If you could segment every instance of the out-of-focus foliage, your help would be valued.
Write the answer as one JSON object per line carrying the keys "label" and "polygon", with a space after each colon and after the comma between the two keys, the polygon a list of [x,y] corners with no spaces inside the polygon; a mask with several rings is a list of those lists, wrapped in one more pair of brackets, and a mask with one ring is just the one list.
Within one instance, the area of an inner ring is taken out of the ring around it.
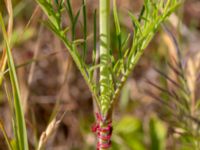
{"label": "out-of-focus foliage", "polygon": [[[113,141],[114,145],[113,149],[119,150],[123,147],[124,149],[131,150],[147,150],[145,149],[154,150],[163,150],[165,149],[166,131],[165,125],[158,118],[154,117],[151,118],[148,123],[148,131],[144,133],[144,127],[147,125],[143,125],[141,121],[137,118],[130,116],[126,116],[116,124],[116,126],[113,137]],[[145,140],[147,139],[151,140],[149,142],[148,144]]]}
{"label": "out-of-focus foliage", "polygon": [[124,150],[137,150],[135,149],[141,150],[145,150],[144,138],[144,134],[143,130],[142,123],[139,119],[131,116],[126,116],[119,120],[119,122],[113,127],[115,127],[114,131],[113,140],[113,150],[120,150],[120,148],[124,147]]}
{"label": "out-of-focus foliage", "polygon": [[163,123],[163,122],[160,121],[156,118],[151,118],[149,125],[151,144],[151,150],[165,150],[166,146],[165,141],[166,143],[166,134],[167,136],[166,132],[167,134],[166,128]]}

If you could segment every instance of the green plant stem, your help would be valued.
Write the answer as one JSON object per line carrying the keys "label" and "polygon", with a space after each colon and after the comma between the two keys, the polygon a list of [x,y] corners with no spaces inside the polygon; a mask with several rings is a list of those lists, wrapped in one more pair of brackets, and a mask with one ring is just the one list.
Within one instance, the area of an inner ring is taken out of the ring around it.
{"label": "green plant stem", "polygon": [[[108,92],[110,90],[108,85],[110,85],[112,79],[109,67],[110,57],[110,0],[99,0],[100,19],[100,25],[99,23],[100,29],[100,65],[101,63],[100,72],[100,102],[101,114],[104,116],[106,116],[108,112],[107,107],[109,105],[110,101],[110,96]],[[100,145],[106,142],[101,139],[98,139]],[[100,123],[100,126],[103,127],[106,125],[104,123]],[[105,150],[100,147],[99,150]],[[102,134],[104,133],[99,133]]]}
{"label": "green plant stem", "polygon": [[108,91],[110,90],[109,86],[111,82],[111,74],[109,69],[110,57],[110,27],[109,29],[110,21],[110,0],[100,0],[99,8],[100,12],[100,25],[99,23],[100,29],[100,65],[101,63],[100,72],[100,92],[101,96],[100,100],[101,110],[102,114],[105,116],[107,112],[107,107],[109,104],[110,99],[109,96]]}

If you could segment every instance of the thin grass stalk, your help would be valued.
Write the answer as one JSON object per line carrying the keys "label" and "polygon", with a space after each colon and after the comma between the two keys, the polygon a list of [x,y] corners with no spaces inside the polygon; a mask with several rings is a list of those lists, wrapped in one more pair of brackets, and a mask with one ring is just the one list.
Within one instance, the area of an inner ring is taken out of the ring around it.
{"label": "thin grass stalk", "polygon": [[5,129],[2,122],[0,120],[0,130],[3,134],[4,137],[9,150],[13,150],[12,146],[9,139]]}
{"label": "thin grass stalk", "polygon": [[83,15],[83,25],[84,23],[83,29],[84,35],[82,36],[84,36],[83,51],[84,51],[83,56],[84,61],[86,59],[87,51],[87,40],[86,42],[87,38],[87,20],[86,15],[87,17],[86,4],[86,0],[83,0],[82,4],[83,2],[83,9],[82,7]]}
{"label": "thin grass stalk", "polygon": [[[7,31],[8,37],[11,37],[13,25],[13,13],[12,4],[11,0],[4,0],[6,5],[7,10],[9,17],[8,22],[8,26]],[[0,62],[0,72],[4,72],[6,68],[7,60],[6,50],[4,47],[3,52]],[[0,77],[0,85],[2,84],[3,78],[4,77]]]}
{"label": "thin grass stalk", "polygon": [[14,101],[14,106],[15,116],[14,127],[16,139],[17,150],[28,150],[28,141],[26,127],[25,120],[22,107],[20,92],[17,77],[15,67],[11,51],[10,46],[10,39],[8,38],[4,23],[3,18],[1,12],[0,13],[0,24],[2,31],[4,40],[5,40],[6,53],[8,60],[9,73],[11,82],[13,95]]}

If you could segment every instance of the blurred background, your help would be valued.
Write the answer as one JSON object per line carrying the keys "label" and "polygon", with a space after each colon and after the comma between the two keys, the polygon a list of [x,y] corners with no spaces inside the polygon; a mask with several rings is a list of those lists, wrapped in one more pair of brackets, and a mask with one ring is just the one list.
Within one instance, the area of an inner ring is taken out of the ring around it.
{"label": "blurred background", "polygon": [[[23,103],[23,106],[26,113],[26,122],[28,129],[28,136],[31,149],[34,149],[42,132],[46,130],[53,112],[58,111],[58,119],[65,113],[60,124],[48,139],[46,146],[47,150],[95,150],[95,136],[91,131],[91,127],[94,122],[93,104],[91,95],[81,75],[77,69],[64,46],[46,27],[42,25],[42,21],[46,18],[41,10],[33,0],[12,0],[14,12],[14,25],[12,41],[13,53],[15,61],[18,67],[17,71]],[[163,108],[156,99],[149,95],[148,91],[158,96],[163,93],[147,83],[148,80],[158,84],[164,83],[164,79],[155,71],[154,67],[164,71],[167,70],[167,62],[177,57],[176,49],[174,48],[173,41],[161,27],[159,31],[144,53],[144,55],[129,78],[123,89],[120,97],[113,115],[114,120],[113,123],[114,129],[112,138],[113,150],[178,150],[182,149],[186,150],[190,150],[190,147],[183,148],[184,140],[180,140],[180,135],[174,129],[171,123],[166,120],[167,114],[162,112]],[[200,0],[185,0],[184,5],[180,6],[176,13],[171,16],[166,24],[178,41],[179,46],[185,60],[198,54],[200,50]],[[128,10],[133,12],[137,16],[143,4],[143,0],[117,0],[120,20],[124,37],[133,30],[130,18],[128,16]],[[1,88],[0,93],[0,120],[4,125],[8,135],[11,138],[13,134],[11,121],[11,116],[5,91],[5,84],[10,88],[8,79],[5,78],[4,84]],[[92,37],[93,15],[95,8],[98,8],[98,0],[87,0],[88,41],[89,45],[89,50],[92,49]],[[82,0],[72,0],[74,10],[76,11],[81,7]],[[6,150],[6,143],[0,131],[0,150]],[[3,13],[5,20],[7,19],[7,14],[3,0],[0,0],[0,9]],[[115,49],[116,35],[113,27],[112,42],[112,48]],[[77,37],[81,37],[81,19],[76,31]],[[2,39],[0,35],[0,53],[3,48]],[[196,97],[199,98],[198,87],[196,87]],[[64,22],[68,22],[67,17],[63,16]],[[199,62],[199,59],[195,57],[195,62]],[[111,26],[114,26],[113,22]]]}

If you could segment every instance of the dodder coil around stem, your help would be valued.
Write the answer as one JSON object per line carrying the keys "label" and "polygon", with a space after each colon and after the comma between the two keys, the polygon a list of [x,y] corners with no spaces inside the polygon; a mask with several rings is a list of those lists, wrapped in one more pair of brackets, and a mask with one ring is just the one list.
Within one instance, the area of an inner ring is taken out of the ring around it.
{"label": "dodder coil around stem", "polygon": [[97,150],[106,149],[110,148],[111,147],[111,143],[112,129],[112,121],[110,121],[106,122],[103,118],[101,114],[97,113],[96,112],[97,123],[92,127],[92,131],[96,133],[97,135],[98,142],[97,143]]}

